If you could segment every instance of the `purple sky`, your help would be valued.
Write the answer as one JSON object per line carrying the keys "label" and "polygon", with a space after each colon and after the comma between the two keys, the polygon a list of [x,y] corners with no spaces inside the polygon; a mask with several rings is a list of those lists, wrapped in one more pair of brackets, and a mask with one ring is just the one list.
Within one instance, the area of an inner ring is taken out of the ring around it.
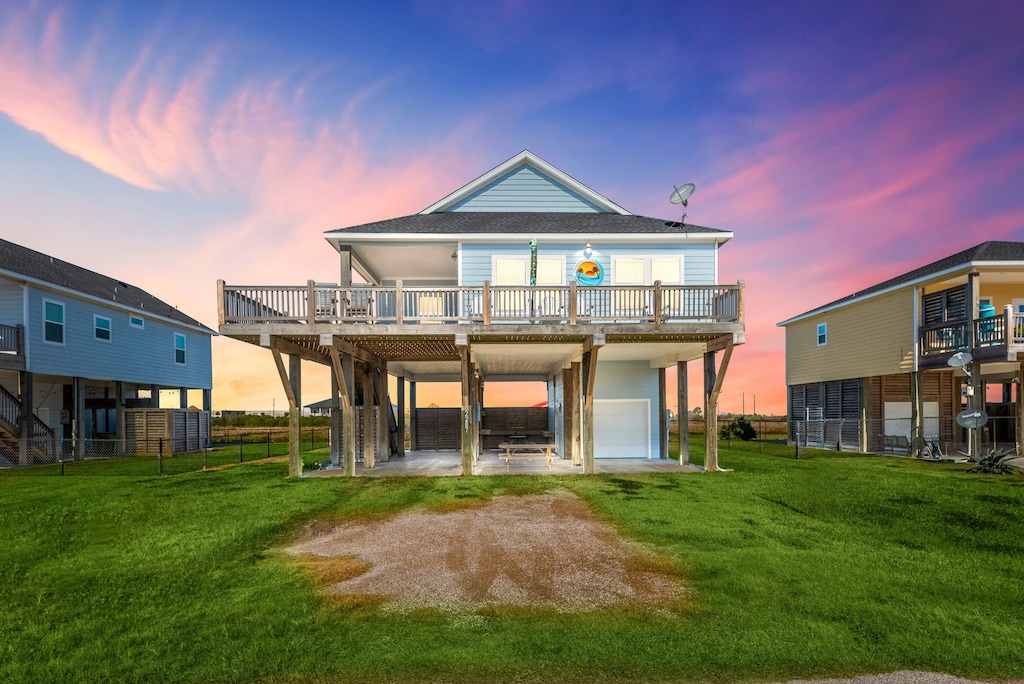
{"label": "purple sky", "polygon": [[[523,149],[528,149],[636,214],[678,218],[667,199],[673,184],[696,182],[688,219],[736,233],[721,252],[720,281],[747,283],[748,342],[733,358],[721,403],[722,411],[737,411],[756,394],[760,411],[784,411],[784,334],[774,323],[985,239],[1024,240],[1024,2],[558,2],[525,0],[504,2],[320,3],[176,3],[8,2],[0,5],[0,236],[135,284],[216,327],[215,283],[289,284],[336,280],[336,258],[321,236],[324,230],[416,212]],[[267,408],[285,401],[269,354],[231,340],[214,340],[214,408]],[[327,374],[307,372],[305,400],[327,397]]]}

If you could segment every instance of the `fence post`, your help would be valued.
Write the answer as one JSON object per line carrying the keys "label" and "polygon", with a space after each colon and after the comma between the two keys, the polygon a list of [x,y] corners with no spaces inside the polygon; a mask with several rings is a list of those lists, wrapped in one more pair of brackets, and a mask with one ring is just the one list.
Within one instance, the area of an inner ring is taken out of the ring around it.
{"label": "fence post", "polygon": [[204,455],[203,464],[203,470],[206,470],[208,466],[208,452],[209,444],[207,439],[204,443],[203,457]]}
{"label": "fence post", "polygon": [[271,449],[271,431],[268,430],[267,434],[266,449],[266,457],[270,459]]}
{"label": "fence post", "polygon": [[161,438],[158,438],[158,452],[157,456],[158,466],[158,475],[163,475],[162,464],[163,440],[162,436]]}
{"label": "fence post", "polygon": [[795,447],[795,456],[796,460],[799,460],[800,434],[800,423],[799,421],[795,423],[796,432]]}
{"label": "fence post", "polygon": [[239,463],[243,463],[243,436],[241,431],[239,431],[239,451],[238,455],[239,459]]}
{"label": "fence post", "polygon": [[310,430],[310,450],[312,451],[315,447],[314,443],[315,431],[315,427],[311,427]]}

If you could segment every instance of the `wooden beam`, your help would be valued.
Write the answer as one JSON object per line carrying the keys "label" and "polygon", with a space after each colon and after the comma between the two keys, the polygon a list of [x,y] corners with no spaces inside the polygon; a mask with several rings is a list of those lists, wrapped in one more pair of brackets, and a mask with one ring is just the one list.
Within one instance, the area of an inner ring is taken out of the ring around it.
{"label": "wooden beam", "polygon": [[375,422],[373,418],[373,367],[368,364],[364,364],[362,378],[362,417],[363,439],[363,468],[368,469],[375,468],[375,442],[373,429]]}
{"label": "wooden beam", "polygon": [[[582,413],[582,457],[584,474],[591,474],[595,473],[594,454],[594,438],[593,405],[597,362],[597,358],[601,345],[591,343],[588,350],[584,353],[582,363],[583,404]],[[604,341],[602,336],[601,342],[603,346]]]}
{"label": "wooden beam", "polygon": [[278,336],[261,334],[260,339],[260,346],[278,350],[290,356],[295,356],[307,361],[324,365],[330,365],[330,359],[329,355],[297,344]]}
{"label": "wooden beam", "polygon": [[460,355],[461,379],[461,413],[460,417],[462,464],[462,475],[467,476],[472,475],[473,461],[471,395],[472,370],[469,349],[468,345],[459,345],[457,348]]}
{"label": "wooden beam", "polygon": [[704,353],[704,404],[705,426],[705,472],[718,471],[717,434],[717,407],[714,389],[716,382],[715,351],[709,351]]}
{"label": "wooden beam", "polygon": [[320,345],[325,347],[334,348],[344,353],[351,355],[357,360],[379,367],[385,363],[385,359],[355,345],[338,336],[330,334],[320,334]]}
{"label": "wooden beam", "polygon": [[580,466],[582,462],[581,433],[581,406],[582,366],[581,362],[572,362],[570,366],[571,380],[571,390],[569,407],[571,411],[570,447],[573,466]]}
{"label": "wooden beam", "polygon": [[330,357],[332,373],[332,377],[337,378],[339,392],[342,403],[345,409],[351,409],[354,404],[353,397],[354,391],[350,368],[347,375],[342,363],[341,355],[337,348],[331,346],[330,351]]}
{"label": "wooden beam", "polygon": [[288,376],[287,371],[284,365],[281,351],[276,348],[272,348],[271,350],[275,364],[277,368],[290,408],[294,408],[296,402]]}
{"label": "wooden beam", "polygon": [[409,384],[409,405],[410,423],[409,427],[410,437],[410,450],[416,451],[418,447],[416,435],[417,426],[416,417],[417,406],[416,395],[416,382],[412,380]]}
{"label": "wooden beam", "polygon": [[688,404],[688,363],[680,360],[677,364],[677,394],[678,406],[679,454],[680,465],[688,465],[690,461],[689,409]]}
{"label": "wooden beam", "polygon": [[302,470],[301,447],[301,414],[302,410],[301,391],[301,356],[290,356],[288,377],[291,390],[292,401],[289,413],[289,448],[288,461],[289,477],[295,477],[301,476]]}
{"label": "wooden beam", "polygon": [[400,375],[397,379],[397,406],[398,414],[397,418],[399,451],[398,456],[405,457],[405,430],[406,426],[405,413],[405,377]]}
{"label": "wooden beam", "polygon": [[669,427],[667,401],[666,372],[664,368],[658,368],[658,377],[659,395],[658,399],[659,421],[659,444],[660,458],[665,459],[669,458]]}
{"label": "wooden beam", "polygon": [[374,386],[376,401],[376,436],[377,460],[388,463],[390,456],[389,440],[390,430],[390,421],[388,415],[391,409],[388,396],[387,377],[387,369],[386,364],[384,366],[374,369]]}
{"label": "wooden beam", "polygon": [[331,375],[331,393],[330,438],[330,459],[332,466],[340,466],[342,462],[341,452],[342,414],[342,404],[340,393],[339,373],[332,370]]}

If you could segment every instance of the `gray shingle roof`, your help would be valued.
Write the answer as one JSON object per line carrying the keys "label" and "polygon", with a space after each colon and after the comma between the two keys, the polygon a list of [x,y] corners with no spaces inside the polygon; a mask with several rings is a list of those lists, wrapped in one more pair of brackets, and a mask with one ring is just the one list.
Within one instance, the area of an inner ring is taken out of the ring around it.
{"label": "gray shingle roof", "polygon": [[79,292],[137,310],[141,313],[169,318],[184,324],[201,328],[212,333],[214,332],[194,319],[145,291],[129,284],[89,270],[0,238],[0,269],[32,279]]}
{"label": "gray shingle roof", "polygon": [[505,212],[439,212],[437,213],[412,215],[338,229],[355,233],[398,234],[481,234],[578,233],[582,234],[621,233],[654,234],[706,233],[710,235],[728,233],[721,230],[649,217],[603,213]]}
{"label": "gray shingle roof", "polygon": [[1024,242],[988,241],[920,267],[806,312],[794,318],[805,316],[846,303],[854,301],[875,293],[879,292],[963,265],[981,261],[1024,261]]}

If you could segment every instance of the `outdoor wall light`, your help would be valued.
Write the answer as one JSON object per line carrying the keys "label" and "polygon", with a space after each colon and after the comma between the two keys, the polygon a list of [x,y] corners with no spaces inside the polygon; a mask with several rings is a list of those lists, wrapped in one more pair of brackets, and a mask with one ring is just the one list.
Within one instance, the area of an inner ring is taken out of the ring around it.
{"label": "outdoor wall light", "polygon": [[584,257],[588,259],[593,255],[593,249],[590,243],[586,243],[583,253]]}

